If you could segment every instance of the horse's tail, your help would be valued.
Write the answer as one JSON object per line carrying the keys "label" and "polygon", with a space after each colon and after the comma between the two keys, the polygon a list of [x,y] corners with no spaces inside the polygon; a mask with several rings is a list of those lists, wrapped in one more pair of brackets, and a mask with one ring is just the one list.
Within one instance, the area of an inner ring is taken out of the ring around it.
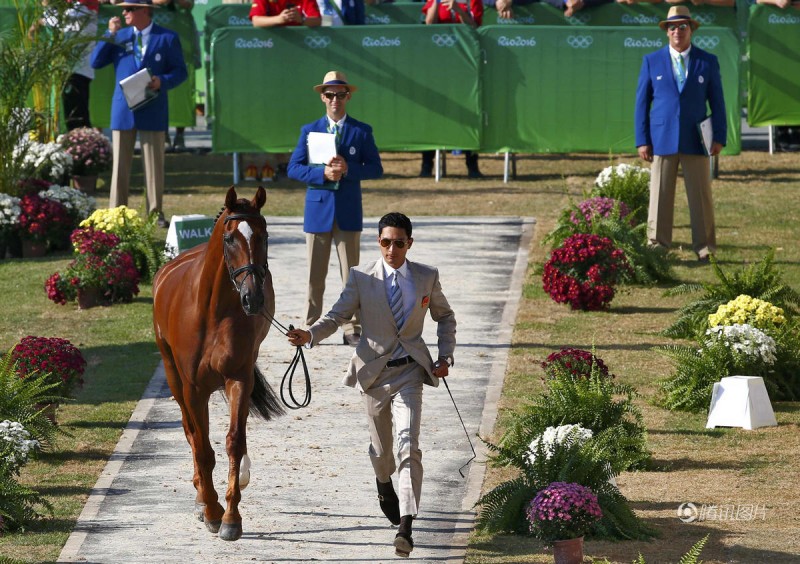
{"label": "horse's tail", "polygon": [[257,416],[267,421],[285,414],[285,412],[278,398],[257,366],[254,366],[254,385],[250,400],[250,414]]}

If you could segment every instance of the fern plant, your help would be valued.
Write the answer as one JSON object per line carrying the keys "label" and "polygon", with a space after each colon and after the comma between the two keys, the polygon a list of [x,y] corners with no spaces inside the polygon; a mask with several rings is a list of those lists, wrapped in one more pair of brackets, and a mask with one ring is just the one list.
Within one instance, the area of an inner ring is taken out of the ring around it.
{"label": "fern plant", "polygon": [[769,302],[776,306],[783,308],[787,316],[796,316],[800,311],[800,294],[782,281],[782,274],[774,265],[774,249],[770,249],[763,260],[729,273],[723,270],[712,254],[711,259],[712,269],[717,279],[716,283],[688,284],[679,285],[665,292],[665,296],[674,296],[703,291],[703,295],[680,308],[677,320],[663,331],[663,335],[675,338],[696,338],[701,336],[708,327],[708,316],[717,311],[718,307],[743,294]]}
{"label": "fern plant", "polygon": [[636,224],[646,224],[649,204],[649,193],[650,173],[649,169],[625,164],[619,164],[615,166],[609,166],[598,175],[591,193],[592,196],[609,197],[626,203],[631,211]]}
{"label": "fern plant", "polygon": [[607,462],[609,454],[603,445],[590,441],[558,444],[548,447],[542,441],[536,446],[533,453],[513,451],[502,445],[487,444],[488,448],[495,453],[495,458],[507,460],[520,471],[520,475],[499,485],[481,497],[475,505],[481,507],[476,524],[478,529],[491,533],[502,532],[525,533],[530,531],[525,509],[538,492],[553,482],[564,482],[577,483],[590,488],[597,496],[603,515],[593,533],[596,537],[614,539],[640,539],[653,538],[655,531],[639,520],[630,508],[626,499],[610,481],[613,472]]}
{"label": "fern plant", "polygon": [[[632,387],[618,383],[603,374],[599,363],[593,363],[590,374],[583,376],[574,376],[567,366],[551,364],[548,370],[559,376],[546,380],[547,391],[528,399],[529,403],[512,415],[508,428],[499,441],[505,452],[521,453],[526,451],[532,441],[549,427],[574,424],[593,431],[594,441],[607,447],[608,461],[614,474],[627,470],[644,468],[651,456],[647,448],[646,432],[641,411],[633,402],[637,394]],[[513,460],[505,457],[501,453],[497,458],[497,464],[513,464]]]}
{"label": "fern plant", "polygon": [[[679,564],[702,564],[702,562],[699,558],[703,548],[708,541],[709,535],[707,535],[694,544],[687,553],[682,556],[678,563]],[[633,562],[633,564],[647,564],[645,559],[640,552],[637,557]]]}

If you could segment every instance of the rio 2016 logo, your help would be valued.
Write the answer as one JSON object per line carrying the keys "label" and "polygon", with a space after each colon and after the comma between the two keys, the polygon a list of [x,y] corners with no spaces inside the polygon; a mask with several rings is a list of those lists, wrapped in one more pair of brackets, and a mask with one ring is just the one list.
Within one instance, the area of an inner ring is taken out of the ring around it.
{"label": "rio 2016 logo", "polygon": [[593,38],[589,36],[572,35],[568,37],[566,41],[569,46],[576,49],[586,49],[590,47],[593,43]]}
{"label": "rio 2016 logo", "polygon": [[455,35],[435,34],[431,36],[432,41],[436,46],[441,47],[453,47],[457,42]]}
{"label": "rio 2016 logo", "polygon": [[695,13],[694,17],[699,23],[705,26],[713,25],[713,24],[716,19],[716,14],[710,13]]}
{"label": "rio 2016 logo", "polygon": [[583,26],[588,25],[591,21],[591,15],[584,12],[580,12],[570,17],[566,18],[570,25],[576,25]]}
{"label": "rio 2016 logo", "polygon": [[331,43],[331,38],[326,36],[309,36],[304,39],[304,43],[311,49],[324,49],[328,47]]}
{"label": "rio 2016 logo", "polygon": [[367,36],[362,39],[362,47],[400,47],[402,43],[400,37],[389,38],[382,36],[378,38],[375,38]]}
{"label": "rio 2016 logo", "polygon": [[241,38],[241,37],[236,39],[233,46],[237,49],[253,49],[270,48],[274,47],[272,39],[264,40],[256,38],[249,39]]}
{"label": "rio 2016 logo", "polygon": [[518,35],[516,37],[510,37],[502,36],[498,38],[498,45],[505,47],[535,47],[537,44],[536,39],[532,37],[525,38]]}

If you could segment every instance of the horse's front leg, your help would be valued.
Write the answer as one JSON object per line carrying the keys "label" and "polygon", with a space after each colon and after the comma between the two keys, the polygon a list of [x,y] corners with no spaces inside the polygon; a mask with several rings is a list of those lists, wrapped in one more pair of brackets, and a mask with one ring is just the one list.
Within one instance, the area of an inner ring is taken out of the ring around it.
{"label": "horse's front leg", "polygon": [[238,509],[241,498],[241,487],[246,486],[249,479],[249,471],[244,479],[240,481],[240,471],[242,459],[247,453],[246,440],[246,427],[252,389],[252,383],[248,384],[242,381],[226,380],[226,388],[230,409],[230,426],[226,441],[226,448],[229,459],[228,484],[226,495],[227,506],[219,533],[220,539],[233,541],[238,540],[242,534],[242,519]]}

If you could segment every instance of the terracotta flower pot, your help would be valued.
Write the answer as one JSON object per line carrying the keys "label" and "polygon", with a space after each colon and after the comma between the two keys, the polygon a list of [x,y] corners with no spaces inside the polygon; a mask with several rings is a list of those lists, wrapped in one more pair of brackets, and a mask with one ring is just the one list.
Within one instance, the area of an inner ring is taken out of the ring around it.
{"label": "terracotta flower pot", "polygon": [[89,195],[95,195],[98,178],[97,175],[92,175],[88,176],[72,176],[72,183],[73,187]]}
{"label": "terracotta flower pot", "polygon": [[36,241],[28,239],[22,239],[22,254],[23,258],[39,258],[45,256],[47,251],[47,242],[43,241]]}
{"label": "terracotta flower pot", "polygon": [[100,289],[96,288],[79,288],[77,292],[77,300],[79,309],[88,309],[103,305],[108,305],[108,302]]}
{"label": "terracotta flower pot", "polygon": [[555,564],[579,564],[583,562],[583,549],[584,537],[563,540],[553,541],[553,551]]}

